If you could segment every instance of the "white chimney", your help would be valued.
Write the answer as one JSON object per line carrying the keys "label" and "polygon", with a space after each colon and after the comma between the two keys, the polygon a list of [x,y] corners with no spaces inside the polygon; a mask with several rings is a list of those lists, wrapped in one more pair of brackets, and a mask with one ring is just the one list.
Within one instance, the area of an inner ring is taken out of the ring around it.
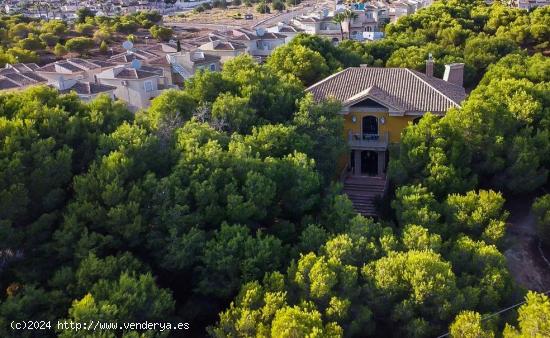
{"label": "white chimney", "polygon": [[455,63],[451,64],[445,65],[445,70],[444,74],[443,79],[444,80],[448,82],[462,87],[463,85],[464,73],[464,63]]}

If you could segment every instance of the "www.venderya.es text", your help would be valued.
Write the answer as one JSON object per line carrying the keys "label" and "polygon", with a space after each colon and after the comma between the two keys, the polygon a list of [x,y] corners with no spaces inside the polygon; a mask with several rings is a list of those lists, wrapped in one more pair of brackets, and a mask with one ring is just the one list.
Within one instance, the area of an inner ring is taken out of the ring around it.
{"label": "www.venderya.es text", "polygon": [[26,321],[13,321],[9,324],[13,330],[27,330],[31,331],[50,330],[63,331],[67,330],[74,331],[100,331],[104,330],[137,331],[160,331],[160,332],[172,330],[190,330],[190,324],[186,322],[151,322],[147,321],[141,322],[112,322],[91,320],[86,322],[81,322],[68,320],[64,320],[55,322],[49,321],[38,321],[28,320]]}

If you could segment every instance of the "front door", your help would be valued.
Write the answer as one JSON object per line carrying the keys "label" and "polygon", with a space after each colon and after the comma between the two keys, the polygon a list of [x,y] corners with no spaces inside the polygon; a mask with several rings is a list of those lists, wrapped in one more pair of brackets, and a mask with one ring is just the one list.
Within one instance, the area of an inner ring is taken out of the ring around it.
{"label": "front door", "polygon": [[362,151],[361,154],[361,174],[364,175],[373,176],[377,176],[378,174],[378,153],[374,151]]}
{"label": "front door", "polygon": [[373,137],[373,135],[378,135],[378,122],[376,117],[374,116],[365,116],[364,118],[363,116],[362,124],[363,136],[369,138],[369,137]]}

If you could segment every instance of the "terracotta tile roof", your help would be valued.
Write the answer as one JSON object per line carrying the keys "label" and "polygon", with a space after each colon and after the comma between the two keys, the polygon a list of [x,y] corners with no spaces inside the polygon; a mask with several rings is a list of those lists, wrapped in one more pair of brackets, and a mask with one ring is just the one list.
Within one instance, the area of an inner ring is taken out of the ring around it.
{"label": "terracotta tile roof", "polygon": [[0,75],[8,74],[16,72],[17,71],[11,68],[2,68],[4,69],[0,69]]}
{"label": "terracotta tile roof", "polygon": [[39,82],[47,82],[47,79],[33,72],[26,72],[24,73],[20,73],[26,77],[31,79],[38,83]]}
{"label": "terracotta tile roof", "polygon": [[165,55],[164,57],[160,57],[154,60],[149,61],[148,64],[153,65],[165,66],[169,66],[170,64],[167,59]]}
{"label": "terracotta tile roof", "polygon": [[163,70],[162,68],[154,67],[146,65],[142,65],[139,70],[142,71],[153,73],[162,76],[163,74]]}
{"label": "terracotta tile roof", "polygon": [[69,59],[58,61],[51,63],[39,68],[35,69],[37,71],[47,72],[66,73],[72,73],[86,71],[101,68],[106,68],[115,66],[115,63],[98,60],[87,60],[79,58],[72,58]]}
{"label": "terracotta tile roof", "polygon": [[210,54],[199,51],[194,51],[196,52],[191,52],[191,61],[197,64],[219,62],[221,58],[220,56]]}
{"label": "terracotta tile roof", "polygon": [[266,32],[258,38],[263,39],[285,39],[286,37],[287,36],[282,34],[271,32]]}
{"label": "terracotta tile roof", "polygon": [[3,74],[17,72],[17,73],[30,72],[35,70],[39,68],[39,66],[35,63],[18,63],[16,64],[7,64],[4,69],[0,69],[0,74]]}
{"label": "terracotta tile roof", "polygon": [[138,70],[131,68],[125,68],[121,70],[117,72],[116,72],[114,77],[118,79],[139,79],[151,77],[156,76],[157,74],[150,72],[142,70]]}
{"label": "terracotta tile roof", "polygon": [[201,46],[201,49],[207,49],[209,48],[213,50],[239,50],[246,49],[245,45],[241,43],[230,41],[215,41],[211,42]]}
{"label": "terracotta tile roof", "polygon": [[318,101],[332,97],[340,101],[345,105],[353,104],[357,101],[368,96],[383,102],[395,109],[406,112],[427,112],[442,113],[453,107],[459,106],[466,96],[464,88],[434,77],[429,77],[422,73],[404,68],[353,67],[346,69],[327,78],[308,88],[307,91],[311,92]]}
{"label": "terracotta tile roof", "polygon": [[19,86],[22,87],[42,82],[46,82],[47,80],[31,72],[26,72],[28,73],[11,73],[2,75],[3,78],[6,78],[15,83]]}
{"label": "terracotta tile roof", "polygon": [[191,43],[195,43],[202,44],[214,41],[217,41],[222,39],[223,38],[215,34],[210,34],[208,35],[196,38],[190,41]]}
{"label": "terracotta tile roof", "polygon": [[89,82],[77,82],[69,88],[59,91],[62,93],[68,93],[74,91],[78,94],[85,95],[89,95],[101,93],[115,90],[117,87],[113,86]]}
{"label": "terracotta tile roof", "polygon": [[130,52],[126,52],[112,56],[109,60],[110,62],[121,63],[127,63],[131,62],[135,59],[142,61],[145,61],[157,59],[162,56],[151,50],[137,50],[137,49]]}
{"label": "terracotta tile roof", "polygon": [[2,77],[0,77],[0,90],[4,90],[9,89],[21,87],[16,83],[14,82],[9,79]]}
{"label": "terracotta tile roof", "polygon": [[283,27],[279,27],[279,33],[297,33],[302,32],[305,30],[292,26],[281,26]]}

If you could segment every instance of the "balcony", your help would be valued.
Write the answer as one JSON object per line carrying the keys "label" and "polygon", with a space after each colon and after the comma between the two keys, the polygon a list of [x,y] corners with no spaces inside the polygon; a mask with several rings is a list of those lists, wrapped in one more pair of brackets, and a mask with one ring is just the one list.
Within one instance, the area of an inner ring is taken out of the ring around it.
{"label": "balcony", "polygon": [[388,146],[389,138],[388,132],[385,132],[377,134],[370,134],[350,133],[348,136],[348,140],[350,148],[354,149],[375,150],[386,150]]}

